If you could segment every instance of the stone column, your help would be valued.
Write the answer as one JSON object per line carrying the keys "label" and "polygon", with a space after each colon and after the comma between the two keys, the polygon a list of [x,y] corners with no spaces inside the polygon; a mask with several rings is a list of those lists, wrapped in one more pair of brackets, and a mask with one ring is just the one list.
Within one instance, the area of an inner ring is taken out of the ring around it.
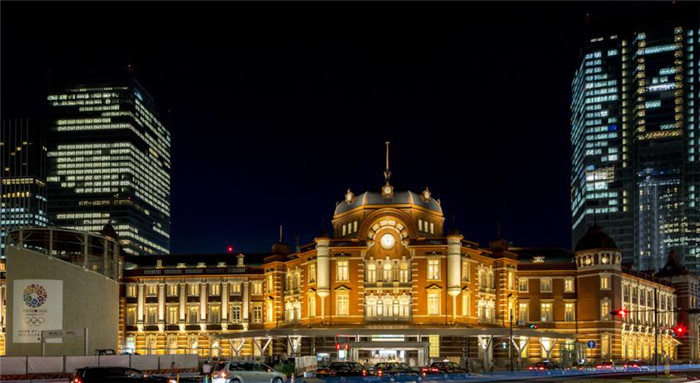
{"label": "stone column", "polygon": [[455,320],[456,316],[456,298],[461,292],[461,241],[464,236],[457,234],[447,236],[448,245],[447,256],[447,292],[452,298],[452,319]]}
{"label": "stone column", "polygon": [[137,318],[136,322],[139,331],[143,331],[144,321],[145,297],[145,285],[140,281],[137,286]]}
{"label": "stone column", "polygon": [[208,285],[205,281],[200,284],[200,315],[199,321],[201,330],[206,331],[207,316],[208,312],[207,307],[208,309],[207,303],[208,299]]}
{"label": "stone column", "polygon": [[163,283],[159,283],[158,288],[158,322],[159,332],[163,332],[165,328],[166,306],[165,307],[166,285]]}
{"label": "stone column", "polygon": [[317,251],[317,293],[321,300],[321,319],[324,320],[326,311],[325,308],[326,297],[330,296],[330,247],[329,249],[330,242],[330,238],[324,237],[315,238],[317,245],[316,249]]}
{"label": "stone column", "polygon": [[180,281],[179,286],[179,320],[178,322],[180,331],[183,332],[185,331],[187,310],[187,295],[186,284]]}
{"label": "stone column", "polygon": [[228,326],[229,320],[228,316],[229,310],[229,281],[222,281],[221,292],[221,322],[222,330],[226,331]]}
{"label": "stone column", "polygon": [[242,283],[242,319],[241,319],[244,330],[248,330],[249,324],[249,309],[250,301],[249,286],[250,282],[246,281]]}

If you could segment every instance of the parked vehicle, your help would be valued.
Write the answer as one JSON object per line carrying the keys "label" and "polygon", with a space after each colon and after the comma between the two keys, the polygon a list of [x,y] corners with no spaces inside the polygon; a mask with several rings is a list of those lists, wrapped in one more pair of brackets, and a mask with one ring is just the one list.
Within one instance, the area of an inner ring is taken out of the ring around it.
{"label": "parked vehicle", "polygon": [[639,360],[631,360],[626,362],[623,366],[625,371],[650,371],[649,366],[645,363]]}
{"label": "parked vehicle", "polygon": [[435,362],[428,366],[421,368],[421,373],[424,377],[429,374],[443,374],[462,373],[466,373],[469,371],[454,362],[440,361],[442,362]]}
{"label": "parked vehicle", "polygon": [[408,364],[395,362],[396,363],[378,363],[374,366],[373,373],[374,377],[378,378],[382,381],[413,383],[418,383],[422,381],[422,379],[419,372],[410,367]]}
{"label": "parked vehicle", "polygon": [[76,369],[71,376],[70,383],[108,383],[131,382],[159,382],[168,383],[173,381],[165,377],[161,377],[144,374],[142,371],[136,369],[123,367],[86,367],[84,368]]}
{"label": "parked vehicle", "polygon": [[245,362],[221,361],[215,365],[212,371],[212,383],[285,383],[287,379],[285,375],[262,363],[256,362]]}
{"label": "parked vehicle", "polygon": [[550,361],[541,361],[543,362],[538,362],[528,367],[529,372],[530,371],[542,371],[559,370],[561,369],[558,364]]}
{"label": "parked vehicle", "polygon": [[368,374],[367,370],[359,363],[355,362],[331,362],[328,366],[317,369],[315,373],[315,377],[325,377],[348,376],[367,376]]}
{"label": "parked vehicle", "polygon": [[607,362],[601,362],[597,364],[596,365],[596,370],[599,371],[623,371],[624,369],[624,365],[620,365],[610,361],[605,361]]}

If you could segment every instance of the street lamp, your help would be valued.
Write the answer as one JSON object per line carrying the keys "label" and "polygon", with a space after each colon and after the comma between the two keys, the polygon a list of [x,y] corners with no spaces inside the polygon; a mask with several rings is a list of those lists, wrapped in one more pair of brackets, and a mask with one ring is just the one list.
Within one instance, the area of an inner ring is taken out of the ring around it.
{"label": "street lamp", "polygon": [[511,293],[507,296],[509,303],[509,308],[510,330],[510,340],[509,349],[510,369],[512,371],[514,371],[513,360],[513,309],[512,298],[513,294]]}

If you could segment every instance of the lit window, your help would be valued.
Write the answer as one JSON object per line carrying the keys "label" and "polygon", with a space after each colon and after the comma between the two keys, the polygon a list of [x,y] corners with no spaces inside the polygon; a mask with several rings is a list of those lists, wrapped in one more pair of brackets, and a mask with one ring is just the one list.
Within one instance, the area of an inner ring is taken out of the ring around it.
{"label": "lit window", "polygon": [[565,310],[564,321],[571,322],[575,320],[575,304],[573,303],[565,303]]}
{"label": "lit window", "polygon": [[336,315],[341,316],[347,316],[349,311],[349,295],[346,293],[338,293],[336,296]]}
{"label": "lit window", "polygon": [[231,306],[231,314],[230,319],[232,323],[240,323],[241,321],[241,305],[239,304],[235,304]]}
{"label": "lit window", "polygon": [[308,272],[309,274],[308,279],[309,277],[308,283],[315,283],[316,275],[316,264],[314,263],[312,263],[308,265]]}
{"label": "lit window", "polygon": [[528,292],[528,279],[526,278],[520,277],[518,280],[519,292]]}
{"label": "lit window", "polygon": [[608,275],[601,275],[600,278],[600,289],[603,290],[610,290],[611,286],[610,281],[610,276]]}
{"label": "lit window", "polygon": [[254,281],[256,282],[252,282],[251,287],[252,285],[252,295],[262,295],[263,290],[262,287],[262,281]]}
{"label": "lit window", "polygon": [[157,322],[157,306],[153,305],[150,305],[146,307],[146,324],[156,324]]}
{"label": "lit window", "polygon": [[471,314],[471,295],[469,291],[463,291],[462,294],[462,315],[465,316],[470,316]]}
{"label": "lit window", "polygon": [[231,294],[240,294],[241,292],[241,284],[238,282],[233,282],[231,285]]}
{"label": "lit window", "polygon": [[266,302],[266,322],[273,322],[274,320],[274,303],[272,299],[268,299]]}
{"label": "lit window", "polygon": [[470,262],[467,260],[463,260],[462,263],[462,281],[469,281],[470,279]]}
{"label": "lit window", "polygon": [[180,287],[176,284],[170,284],[169,283],[167,291],[168,289],[167,295],[170,296],[177,296],[178,294],[178,287]]}
{"label": "lit window", "polygon": [[610,311],[611,313],[610,305],[610,301],[606,299],[607,300],[602,300],[600,304],[600,316],[601,320],[610,320]]}
{"label": "lit window", "polygon": [[190,324],[197,324],[199,320],[199,305],[190,305],[188,306],[187,317],[187,323]]}
{"label": "lit window", "polygon": [[428,315],[440,315],[441,298],[439,293],[429,293],[428,296]]}
{"label": "lit window", "polygon": [[309,318],[314,318],[316,315],[316,298],[315,294],[310,294],[308,297],[308,309],[309,313],[308,314]]}
{"label": "lit window", "polygon": [[376,264],[373,262],[367,264],[366,281],[368,283],[376,283]]}
{"label": "lit window", "polygon": [[574,292],[575,290],[575,282],[574,278],[565,278],[564,281],[564,292]]}
{"label": "lit window", "polygon": [[512,271],[508,271],[507,282],[507,287],[509,290],[513,290],[515,285],[515,273]]}
{"label": "lit window", "polygon": [[428,260],[428,280],[439,280],[440,278],[440,260],[438,259],[431,259],[433,260]]}
{"label": "lit window", "polygon": [[150,297],[155,296],[157,296],[158,289],[158,285],[152,284],[150,284],[146,286],[146,295]]}
{"label": "lit window", "polygon": [[336,281],[348,281],[348,261],[338,261],[336,265],[337,266],[336,271]]}
{"label": "lit window", "polygon": [[128,284],[126,290],[126,296],[129,297],[136,297],[137,293],[137,289],[135,284]]}
{"label": "lit window", "polygon": [[126,324],[129,325],[135,325],[136,323],[136,306],[129,306],[128,308],[127,306],[126,319]]}
{"label": "lit window", "polygon": [[219,323],[220,321],[220,307],[217,305],[211,305],[209,308],[209,316],[208,314],[209,323]]}
{"label": "lit window", "polygon": [[172,325],[178,323],[178,306],[174,305],[169,305],[167,308],[167,323]]}
{"label": "lit window", "polygon": [[410,278],[409,277],[410,273],[409,264],[408,262],[401,262],[400,267],[399,274],[399,278],[401,283],[405,283],[409,282]]}
{"label": "lit window", "polygon": [[525,303],[521,302],[518,307],[518,323],[520,324],[524,324],[529,321],[529,303]]}
{"label": "lit window", "polygon": [[552,292],[552,279],[550,278],[541,278],[540,281],[540,292]]}
{"label": "lit window", "polygon": [[199,294],[199,284],[189,284],[188,287],[188,295],[191,296],[198,296]]}
{"label": "lit window", "polygon": [[262,323],[262,303],[260,302],[254,302],[253,305],[253,323]]}
{"label": "lit window", "polygon": [[544,322],[552,322],[552,303],[541,303],[541,321]]}
{"label": "lit window", "polygon": [[210,285],[210,295],[213,296],[219,296],[220,294],[220,284],[216,283],[218,284],[214,284]]}

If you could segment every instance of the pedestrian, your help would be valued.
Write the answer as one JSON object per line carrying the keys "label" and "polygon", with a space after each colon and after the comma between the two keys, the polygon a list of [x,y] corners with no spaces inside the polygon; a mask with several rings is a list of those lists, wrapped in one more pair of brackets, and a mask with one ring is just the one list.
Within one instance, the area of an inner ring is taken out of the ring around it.
{"label": "pedestrian", "polygon": [[204,377],[204,382],[207,383],[210,381],[210,376],[212,369],[212,367],[208,360],[206,360],[202,367],[202,373]]}

